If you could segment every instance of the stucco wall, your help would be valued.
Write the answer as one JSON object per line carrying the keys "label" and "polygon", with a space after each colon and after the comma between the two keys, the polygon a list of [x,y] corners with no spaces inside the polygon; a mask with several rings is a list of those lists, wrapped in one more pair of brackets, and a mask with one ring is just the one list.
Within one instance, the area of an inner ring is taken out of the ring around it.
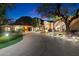
{"label": "stucco wall", "polygon": [[76,19],[75,19],[71,22],[70,27],[71,30],[79,30],[79,18],[78,18]]}

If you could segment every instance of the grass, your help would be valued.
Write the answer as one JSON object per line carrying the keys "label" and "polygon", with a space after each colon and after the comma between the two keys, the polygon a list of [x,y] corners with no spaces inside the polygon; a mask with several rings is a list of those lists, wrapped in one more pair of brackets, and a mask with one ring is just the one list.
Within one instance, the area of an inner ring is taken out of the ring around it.
{"label": "grass", "polygon": [[22,35],[20,34],[14,34],[16,35],[5,36],[1,35],[3,36],[0,36],[0,49],[3,48],[7,47],[8,46],[12,45],[22,40]]}

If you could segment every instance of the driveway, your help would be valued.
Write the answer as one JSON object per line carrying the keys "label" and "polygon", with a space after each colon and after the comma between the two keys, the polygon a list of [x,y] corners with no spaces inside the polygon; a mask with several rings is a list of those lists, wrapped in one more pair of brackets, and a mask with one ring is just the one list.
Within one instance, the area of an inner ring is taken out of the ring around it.
{"label": "driveway", "polygon": [[59,56],[63,55],[61,56],[66,55],[64,56],[69,55],[79,55],[79,40],[78,42],[74,42],[62,39],[54,37],[53,38],[49,36],[46,36],[42,34],[36,33],[26,33],[28,34],[24,35],[23,40],[15,44],[2,49],[0,49],[0,55],[3,56]]}

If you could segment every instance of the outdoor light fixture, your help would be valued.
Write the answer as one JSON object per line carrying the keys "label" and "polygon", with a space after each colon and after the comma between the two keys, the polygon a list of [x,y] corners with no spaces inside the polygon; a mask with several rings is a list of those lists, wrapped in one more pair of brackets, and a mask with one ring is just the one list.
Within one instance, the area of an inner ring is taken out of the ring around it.
{"label": "outdoor light fixture", "polygon": [[76,39],[76,37],[74,36],[71,38]]}
{"label": "outdoor light fixture", "polygon": [[20,26],[16,26],[15,29],[15,31],[19,31],[17,30],[21,28]]}
{"label": "outdoor light fixture", "polygon": [[3,35],[8,36],[9,36],[9,33],[6,33]]}

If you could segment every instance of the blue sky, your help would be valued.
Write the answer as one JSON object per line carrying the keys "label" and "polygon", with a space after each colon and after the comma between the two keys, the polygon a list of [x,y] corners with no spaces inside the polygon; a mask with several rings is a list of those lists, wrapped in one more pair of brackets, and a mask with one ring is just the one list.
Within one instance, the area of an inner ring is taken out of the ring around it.
{"label": "blue sky", "polygon": [[40,17],[40,15],[35,11],[36,9],[39,5],[40,4],[31,4],[33,3],[29,4],[25,4],[21,3],[20,5],[18,2],[18,5],[17,3],[13,9],[8,9],[7,11],[7,15],[8,17],[13,19],[17,19],[22,16],[27,16],[36,17]]}
{"label": "blue sky", "polygon": [[[7,16],[10,18],[15,20],[23,16],[28,16],[35,17],[39,17],[40,19],[40,15],[35,11],[36,9],[40,4],[38,3],[24,3],[26,4],[22,3],[16,3],[14,8],[12,9],[8,9],[7,12]],[[72,7],[69,7],[70,11],[69,12],[71,15],[72,12],[71,11],[76,10],[78,7],[79,9],[79,4],[75,5],[72,9]],[[63,7],[66,7],[64,4]]]}

